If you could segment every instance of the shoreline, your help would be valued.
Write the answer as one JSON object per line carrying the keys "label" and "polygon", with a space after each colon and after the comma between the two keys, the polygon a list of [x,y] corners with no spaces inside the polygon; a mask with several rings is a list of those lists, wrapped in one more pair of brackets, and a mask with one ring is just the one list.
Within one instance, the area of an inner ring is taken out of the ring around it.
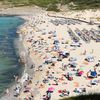
{"label": "shoreline", "polygon": [[[21,50],[23,50],[22,48],[20,48],[20,46],[18,46],[18,43],[21,43],[19,42],[19,38],[17,36],[13,42],[14,42],[14,48],[18,59],[18,61],[20,63],[21,67],[24,67],[24,65],[22,64],[22,62],[20,62],[21,61],[20,52],[21,52]],[[11,94],[13,96],[13,90],[15,87],[16,86],[17,82],[15,80],[10,84],[9,88],[6,89],[10,90]],[[24,23],[18,26],[17,26],[17,30],[18,30],[19,27],[20,27],[21,25],[24,25],[25,22],[25,19],[22,18],[23,17],[15,16],[15,15],[7,15],[5,16],[5,15],[2,15],[1,17],[17,17],[21,19],[24,20]],[[7,95],[6,95],[6,90],[4,90],[4,92],[1,94],[0,99],[5,100],[7,98]],[[22,72],[18,77],[21,78],[23,75],[24,69]],[[18,35],[16,30],[16,33],[14,34]],[[20,50],[18,51],[18,50]],[[18,42],[18,43],[17,43]],[[20,51],[20,52],[19,51]],[[19,59],[20,59],[20,60]],[[14,78],[14,77],[13,77]]]}
{"label": "shoreline", "polygon": [[[17,84],[22,84],[22,82],[21,81],[25,74],[28,73],[29,76],[33,77],[35,73],[34,70],[34,68],[29,70],[29,65],[31,67],[32,64],[34,64],[34,62],[30,60],[32,59],[28,56],[23,43],[23,39],[20,39],[23,38],[26,36],[22,35],[22,33],[18,30],[25,25],[26,24],[27,24],[28,19],[24,17],[29,15],[25,14],[12,14],[14,13],[10,14],[1,14],[0,12],[0,16],[10,17],[14,16],[12,17],[18,17],[24,20],[24,23],[21,25],[17,27],[16,35],[17,33],[18,37],[18,39],[17,37],[15,41],[19,43],[15,43],[15,46],[17,46],[16,50],[17,49],[18,49],[17,53],[19,57],[19,62],[22,63],[23,63],[24,69],[22,74],[21,77],[20,77],[18,82],[16,82],[14,81],[12,85],[11,84],[10,88],[8,88],[11,93],[10,94],[10,98],[9,96],[9,95],[6,95],[4,90],[4,92],[1,96],[0,100],[1,99],[2,100],[6,100],[6,98],[9,98],[8,100],[14,100],[12,99],[16,100],[19,100],[19,98],[14,97],[13,91],[15,91],[13,89],[15,88]],[[25,53],[24,57],[23,58],[23,53]],[[20,38],[20,36],[21,34],[22,37]]]}
{"label": "shoreline", "polygon": [[[20,80],[22,76],[23,76],[25,68],[24,64],[22,64],[21,59],[20,53],[23,49],[25,48],[21,48],[21,44],[19,47],[18,44],[19,43],[21,43],[19,40],[18,36],[17,39],[16,37],[14,41],[13,40],[14,44],[14,45],[17,56],[19,59],[18,59],[22,68],[23,66],[24,68],[20,76],[18,76]],[[12,99],[10,100],[14,99],[12,98],[13,96],[13,90],[18,83],[14,80],[13,83],[12,82],[9,88],[7,88],[11,93],[10,94]],[[5,90],[0,97],[1,100],[7,100],[5,99],[9,97],[10,96],[6,95],[5,91],[6,93],[6,90]],[[21,17],[14,15],[5,15],[7,16],[3,15],[1,16],[4,17],[12,17],[12,16],[14,17],[18,17],[23,20],[25,21],[26,20]],[[18,31],[18,29],[21,25],[17,27],[17,29]],[[14,33],[18,35],[16,30],[16,33]],[[17,100],[15,97],[14,100]],[[25,22],[22,24],[23,25]],[[18,42],[18,43],[17,44],[17,42]],[[19,52],[19,51],[20,51],[20,52]]]}
{"label": "shoreline", "polygon": [[[24,23],[21,25],[17,27],[17,29],[16,33],[18,36],[14,41],[14,43],[16,47],[15,47],[17,55],[19,56],[19,61],[22,66],[23,68],[24,66],[24,68],[18,80],[18,82],[16,82],[14,81],[9,88],[8,88],[11,93],[10,92],[10,97],[7,95],[5,94],[5,90],[3,94],[2,92],[1,98],[0,96],[1,100],[6,100],[6,98],[8,98],[9,97],[9,99],[8,100],[14,100],[12,99],[16,100],[20,100],[18,98],[14,97],[14,96],[13,92],[15,87],[16,87],[17,84],[22,84],[21,79],[22,81],[22,79],[26,73],[30,76],[31,76],[31,77],[35,74],[34,69],[29,70],[29,65],[30,67],[33,63],[34,64],[31,60],[31,59],[28,55],[23,44],[23,39],[20,38],[24,38],[24,34],[23,36],[19,31],[20,28],[24,26],[27,22],[27,20],[21,16],[19,15],[6,15],[6,18],[8,16],[9,17],[13,17],[11,16],[18,17],[24,20]],[[4,16],[5,18],[5,15],[1,15]],[[22,35],[22,37],[19,36]],[[24,54],[26,55],[23,55]]]}

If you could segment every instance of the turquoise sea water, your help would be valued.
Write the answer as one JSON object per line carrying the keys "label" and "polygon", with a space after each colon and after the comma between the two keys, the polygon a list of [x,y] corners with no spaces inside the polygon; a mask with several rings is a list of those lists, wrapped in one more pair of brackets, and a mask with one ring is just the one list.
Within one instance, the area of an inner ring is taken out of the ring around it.
{"label": "turquoise sea water", "polygon": [[18,17],[11,16],[9,17],[0,17],[0,95],[2,94],[4,90],[10,86],[14,81],[14,77],[12,76],[16,75],[20,75],[22,71],[22,66],[18,61],[18,55],[16,53],[14,42],[14,41],[17,36],[16,31],[18,26],[22,24],[23,22],[24,24],[24,20]]}

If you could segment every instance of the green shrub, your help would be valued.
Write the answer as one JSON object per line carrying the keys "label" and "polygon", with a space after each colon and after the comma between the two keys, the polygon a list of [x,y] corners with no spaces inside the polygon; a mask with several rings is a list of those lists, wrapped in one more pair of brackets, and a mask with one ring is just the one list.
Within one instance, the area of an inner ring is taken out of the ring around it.
{"label": "green shrub", "polygon": [[82,95],[74,97],[67,98],[61,99],[59,100],[100,100],[100,94],[95,94],[97,93],[94,94],[90,93],[92,94]]}
{"label": "green shrub", "polygon": [[60,11],[57,6],[56,4],[51,4],[47,7],[47,11],[54,11],[59,12]]}
{"label": "green shrub", "polygon": [[[0,0],[0,2],[2,2],[6,4],[10,4],[9,3],[15,6],[20,6],[25,5],[23,6],[29,5],[33,5],[34,4],[38,6],[47,8],[49,10],[59,11],[59,9],[57,9],[57,4],[61,3],[59,4],[63,5],[68,4],[71,9],[81,10],[82,9],[91,9],[100,8],[100,0]],[[70,7],[70,3],[73,3],[74,5],[71,5]],[[75,4],[77,6],[74,6]],[[47,6],[50,5],[49,7]]]}

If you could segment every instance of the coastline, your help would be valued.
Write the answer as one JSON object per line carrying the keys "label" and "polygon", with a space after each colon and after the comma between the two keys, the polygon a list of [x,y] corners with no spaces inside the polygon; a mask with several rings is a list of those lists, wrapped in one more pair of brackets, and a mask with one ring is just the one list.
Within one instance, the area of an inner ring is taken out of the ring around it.
{"label": "coastline", "polygon": [[[16,86],[16,85],[21,83],[21,81],[20,81],[22,77],[23,77],[25,73],[27,73],[31,76],[33,76],[34,70],[34,69],[30,71],[31,70],[27,70],[30,69],[27,67],[32,65],[30,64],[34,64],[33,63],[30,58],[27,54],[27,53],[23,44],[23,40],[20,40],[20,36],[19,38],[20,35],[19,34],[21,33],[17,32],[18,31],[20,27],[24,26],[24,25],[26,22],[27,21],[20,16],[18,15],[19,16],[13,15],[6,15],[6,18],[7,16],[10,17],[11,16],[12,18],[12,16],[21,18],[25,21],[22,25],[18,26],[17,29],[16,34],[18,35],[18,39],[17,37],[14,41],[16,52],[19,57],[19,61],[21,64],[23,68],[24,66],[23,72],[22,70],[21,76],[18,76],[19,78],[18,82],[14,81],[13,84],[12,83],[9,89],[8,87],[10,94],[10,98],[8,95],[5,94],[6,89],[4,92],[4,94],[3,92],[0,98],[2,100],[6,100],[6,97],[7,99],[9,97],[9,99],[8,100],[14,100],[12,99],[17,100],[19,99],[14,97],[14,92],[13,94],[14,89]],[[22,53],[25,52],[26,56],[22,57],[24,56],[20,53]],[[4,16],[5,16],[5,15],[1,15]]]}
{"label": "coastline", "polygon": [[[16,34],[16,36],[13,42],[14,44],[14,48],[16,52],[16,56],[18,59],[20,55],[19,54],[21,53],[18,52],[18,48],[21,50],[19,47],[20,46],[16,46],[18,45],[16,44],[18,42],[18,38],[17,40],[18,34],[14,33]],[[15,87],[16,83],[14,79],[14,78],[13,76],[13,80],[9,87],[8,86],[7,90],[8,88],[13,96],[13,90]],[[5,89],[1,95],[0,94],[0,99],[4,99],[4,100],[8,97],[5,96],[6,91]],[[24,21],[24,19],[23,18],[12,15],[5,15],[7,16],[3,15],[0,17],[17,17],[19,20],[19,18]],[[18,65],[21,65],[22,69],[19,69],[21,70],[20,75],[19,73],[19,79],[21,77],[23,73],[22,74],[21,72],[24,72],[22,71],[23,69],[23,65],[21,63]],[[16,28],[19,29],[17,28],[21,25],[18,26],[14,28]],[[20,62],[19,60],[18,62]],[[23,24],[23,23],[22,22],[22,24]],[[16,43],[15,42],[16,40]]]}
{"label": "coastline", "polygon": [[[25,48],[20,48],[22,47],[17,44],[20,43],[20,44],[22,43],[18,40],[20,39],[16,37],[14,41],[13,40],[14,44],[14,45],[17,57],[19,58],[20,65],[21,64],[22,66],[20,67],[24,67],[24,64],[22,64],[22,62],[20,62],[21,61],[20,52]],[[12,99],[9,98],[11,100],[13,99],[12,97],[14,96],[13,95],[13,90],[15,87],[17,83],[14,79],[13,83],[11,83],[10,87],[8,89],[10,92],[11,97],[12,96],[11,98],[12,98]],[[10,96],[6,95],[6,90],[1,94],[0,99],[3,100],[7,100],[5,99],[9,97]],[[7,15],[3,14],[5,15],[0,15],[0,16],[5,17],[13,17],[11,16],[16,17],[18,17],[23,20],[25,21],[26,20],[18,16],[14,15],[9,15],[5,14]],[[20,76],[19,74],[19,79],[23,76],[24,72],[23,70]],[[17,28],[18,30],[19,25]],[[14,100],[16,100],[16,99],[15,97]],[[16,34],[18,35],[17,32]],[[23,22],[23,24],[24,24],[24,23]],[[21,25],[20,24],[20,26],[21,26]],[[25,69],[26,68],[24,68],[24,69]]]}
{"label": "coastline", "polygon": [[[0,99],[1,100],[6,100],[8,97],[9,99],[8,100],[14,100],[12,99],[17,100],[19,100],[19,98],[14,97],[14,92],[13,94],[14,88],[15,88],[17,84],[22,84],[21,81],[23,77],[27,72],[29,76],[33,77],[35,73],[34,70],[35,69],[30,69],[29,71],[29,66],[33,65],[34,63],[29,56],[26,51],[23,43],[23,39],[22,38],[26,37],[19,31],[21,27],[22,27],[26,24],[27,24],[28,19],[26,18],[25,17],[29,15],[29,16],[32,15],[27,12],[26,14],[20,14],[22,13],[17,14],[14,12],[13,14],[12,11],[10,15],[8,10],[8,12],[5,11],[5,14],[3,11],[3,14],[1,10],[0,12],[0,16],[6,16],[10,17],[11,16],[18,17],[24,20],[25,22],[21,25],[17,27],[17,29],[16,33],[18,36],[18,38],[16,38],[15,43],[15,44],[17,51],[16,51],[19,57],[19,62],[23,64],[24,69],[22,74],[21,77],[20,76],[18,82],[14,82],[10,87],[9,89],[10,95],[10,96],[5,94],[5,90],[3,94],[2,92],[2,95]],[[24,9],[22,6],[22,11]],[[18,9],[18,11],[19,13],[20,9]],[[25,53],[25,54],[23,57],[23,53]],[[37,7],[34,8],[37,9]],[[22,37],[20,37],[21,34]],[[16,10],[16,7],[15,8]],[[30,7],[29,8],[30,10]]]}
{"label": "coastline", "polygon": [[[38,62],[34,62],[38,65],[35,65],[35,69],[33,68],[34,69],[29,69],[36,59],[36,58],[33,57],[33,61],[31,58],[28,54],[27,50],[24,49],[28,49],[24,46],[27,44],[24,44],[24,40],[25,36],[23,35],[27,35],[22,33],[21,34],[20,28],[24,27],[25,25],[26,24],[27,24],[27,20],[28,21],[31,21],[31,17],[30,19],[31,15],[34,16],[35,16],[35,14],[30,14],[33,12],[28,13],[26,15],[26,13],[21,16],[22,15],[18,15],[19,17],[24,18],[25,21],[26,19],[26,23],[23,24],[24,25],[22,25],[18,28],[19,40],[20,46],[18,46],[19,51],[20,55],[25,55],[23,57],[25,61],[24,60],[25,64],[25,68],[23,74],[21,78],[23,77],[25,73],[27,73],[31,76],[33,80],[37,80],[34,78],[35,74],[35,71],[38,70],[38,67],[41,63],[40,61],[40,64]],[[0,99],[2,100],[6,100],[4,99],[8,97],[4,97],[2,98]],[[15,100],[19,100],[19,98],[14,97],[14,99]],[[39,76],[41,73],[42,72],[40,72],[36,72]],[[13,91],[14,85],[12,88],[11,86],[11,91]],[[41,14],[38,15],[37,13],[36,15],[37,17]],[[39,10],[38,8],[38,13],[39,13],[40,8]],[[8,98],[10,99],[7,100],[14,100],[12,99]],[[48,12],[44,13],[44,14],[48,14],[46,13]],[[12,92],[11,95],[13,94]],[[42,12],[44,12],[43,10]],[[7,13],[9,13],[8,11]],[[29,20],[28,19],[29,16]],[[27,57],[27,61],[26,59]],[[39,100],[38,98],[37,100]],[[34,26],[33,27],[34,29]],[[23,52],[25,53],[22,53]],[[22,95],[23,97],[23,94]]]}

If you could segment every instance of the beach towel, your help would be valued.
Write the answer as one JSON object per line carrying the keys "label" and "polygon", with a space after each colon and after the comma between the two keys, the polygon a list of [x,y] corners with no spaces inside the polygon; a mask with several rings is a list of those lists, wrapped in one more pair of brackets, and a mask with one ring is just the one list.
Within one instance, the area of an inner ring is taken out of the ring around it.
{"label": "beach towel", "polygon": [[79,83],[78,82],[74,82],[74,87],[79,87]]}
{"label": "beach towel", "polygon": [[81,76],[82,76],[84,72],[83,71],[79,71],[78,75]]}
{"label": "beach towel", "polygon": [[58,93],[62,93],[62,90],[58,90]]}

